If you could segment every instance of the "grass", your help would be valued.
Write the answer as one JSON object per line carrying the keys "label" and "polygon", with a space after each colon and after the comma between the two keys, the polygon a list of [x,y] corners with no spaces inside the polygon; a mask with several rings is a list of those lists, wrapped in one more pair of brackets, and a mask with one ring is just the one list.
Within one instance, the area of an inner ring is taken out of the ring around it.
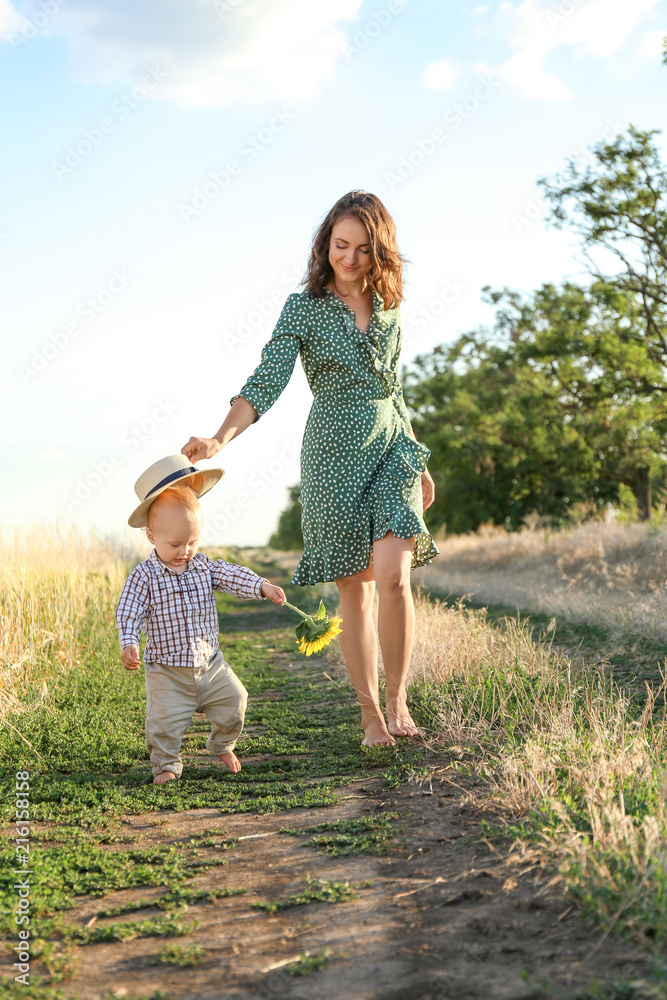
{"label": "grass", "polygon": [[[24,1000],[72,1000],[59,988],[54,988],[45,981],[45,977],[34,976],[31,972],[31,983],[17,987],[13,980],[0,980],[0,1000],[16,1000],[17,994]],[[156,990],[149,995],[123,994],[123,1000],[177,1000],[173,993]],[[113,991],[107,991],[101,995],[100,1000],[118,1000],[118,994]],[[20,988],[20,995],[16,992]]]}
{"label": "grass", "polygon": [[538,525],[537,519],[528,517],[522,531],[508,532],[499,527],[483,526],[475,533],[450,537],[438,542],[441,554],[434,564],[416,573],[414,579],[430,591],[457,595],[468,594],[485,603],[504,603],[513,607],[596,625],[615,635],[624,633],[649,638],[658,645],[667,643],[667,607],[664,584],[667,553],[667,525],[663,514],[650,523],[590,522],[558,531]]}
{"label": "grass", "polygon": [[643,701],[626,684],[622,689],[608,670],[573,659],[554,643],[555,621],[541,632],[520,616],[490,619],[485,610],[422,597],[417,599],[417,639],[412,667],[412,696],[420,722],[429,729],[434,742],[463,757],[468,768],[483,778],[491,799],[507,819],[497,832],[531,840],[560,876],[588,918],[656,953],[667,946],[667,784],[664,773],[666,743],[664,682],[646,689]]}
{"label": "grass", "polygon": [[313,954],[306,952],[295,960],[289,963],[284,967],[286,972],[293,976],[300,976],[307,975],[321,968],[329,959],[331,955],[330,949],[326,947]]}
{"label": "grass", "polygon": [[380,855],[387,850],[388,844],[395,835],[390,823],[398,817],[398,813],[386,813],[380,816],[372,816],[355,819],[321,823],[313,826],[292,829],[284,828],[280,831],[292,835],[316,834],[306,842],[306,846],[316,847],[332,856],[342,856],[364,854]]}
{"label": "grass", "polygon": [[152,900],[143,898],[98,911],[96,915],[99,918],[119,916],[131,912],[135,912],[142,909],[157,908],[167,911],[179,911],[185,906],[212,902],[217,899],[246,894],[247,889],[243,888],[236,889],[218,888],[207,890],[199,890],[180,886]]}
{"label": "grass", "polygon": [[185,936],[195,930],[199,923],[196,919],[192,924],[186,924],[181,920],[173,916],[156,918],[147,918],[142,921],[133,920],[118,922],[102,927],[83,928],[73,925],[62,928],[63,937],[67,941],[85,945],[103,942],[108,942],[132,940],[137,938]]}
{"label": "grass", "polygon": [[[22,578],[7,573],[0,584],[0,605],[18,634],[4,639],[2,710],[8,724],[0,730],[0,769],[6,789],[13,790],[16,771],[29,772],[31,900],[31,931],[52,984],[76,966],[76,945],[138,936],[185,935],[195,926],[182,920],[189,905],[213,901],[191,885],[193,877],[223,862],[237,844],[217,827],[183,838],[161,821],[176,825],[178,813],[197,808],[260,813],[334,804],[351,781],[369,771],[383,771],[388,788],[417,777],[428,749],[410,744],[368,751],[360,745],[359,711],[349,683],[329,680],[322,660],[297,656],[292,620],[282,608],[220,596],[222,648],[251,694],[244,733],[238,747],[244,770],[233,776],[205,754],[209,721],[196,716],[184,744],[184,776],[165,786],[153,786],[143,734],[145,699],[142,680],[121,668],[113,612],[128,564],[102,544],[88,543],[78,565],[71,554],[60,564],[40,550]],[[502,820],[493,836],[515,836],[553,867],[586,916],[609,932],[621,934],[657,955],[667,944],[667,847],[664,688],[652,678],[640,698],[637,685],[664,647],[657,629],[643,636],[604,621],[597,624],[546,609],[528,621],[499,607],[487,610],[421,596],[417,600],[417,637],[410,681],[412,709],[442,758],[480,777]],[[393,815],[317,824],[285,832],[310,836],[310,845],[333,854],[378,853],[391,847]],[[148,887],[165,890],[153,900],[110,901],[98,919],[120,916],[151,906],[165,915],[83,928],[65,923],[73,895],[94,899]],[[5,835],[0,845],[0,930],[14,940],[13,804],[7,794],[1,804]],[[348,899],[357,890],[348,883],[309,883],[299,895],[260,905],[267,910]],[[154,812],[158,842],[120,832],[121,817]],[[305,609],[315,605],[322,588],[286,588],[288,599]],[[32,984],[22,995],[57,998],[54,988],[31,973]],[[256,552],[256,566],[266,575],[274,575]]]}
{"label": "grass", "polygon": [[205,960],[205,952],[201,945],[195,944],[188,946],[180,946],[176,944],[170,944],[161,948],[151,960],[151,964],[165,964],[174,965],[180,967],[190,967],[202,964]]}
{"label": "grass", "polygon": [[539,642],[547,638],[549,644],[565,653],[567,657],[576,662],[599,668],[612,676],[626,694],[639,704],[645,704],[648,691],[660,685],[667,655],[667,642],[645,634],[605,627],[594,621],[574,620],[563,613],[555,614],[536,611],[524,611],[506,603],[496,602],[483,602],[475,598],[451,596],[433,588],[429,590],[430,599],[435,598],[452,607],[469,608],[485,612],[486,621],[492,624],[501,623],[509,618],[524,622],[533,640]]}
{"label": "grass", "polygon": [[[85,553],[77,569],[68,538],[61,553],[54,543],[50,563],[40,548],[21,590],[3,591],[4,608],[13,602],[13,621],[34,611],[32,624],[13,653],[5,650],[5,674],[16,679],[2,707],[11,725],[0,728],[0,774],[6,790],[13,789],[17,770],[29,773],[31,942],[41,942],[30,982],[46,990],[75,966],[78,946],[143,936],[188,934],[195,925],[182,919],[189,906],[233,894],[227,888],[204,893],[191,885],[192,878],[224,863],[237,844],[221,827],[208,826],[200,835],[183,837],[173,830],[180,812],[202,808],[215,809],[222,815],[237,812],[274,812],[299,807],[321,807],[338,802],[347,785],[361,774],[403,762],[415,767],[427,751],[414,745],[368,751],[361,747],[359,712],[351,686],[328,681],[321,658],[306,660],[297,654],[292,616],[267,602],[243,601],[219,594],[223,650],[250,692],[245,731],[237,747],[244,769],[234,776],[212,759],[204,749],[210,722],[196,715],[183,744],[183,777],[165,786],[154,786],[144,739],[145,697],[143,678],[122,670],[114,617],[115,604],[130,565],[127,553],[110,558],[105,542]],[[16,936],[13,863],[16,851],[13,796],[3,795],[0,807],[4,834],[0,842],[0,934],[13,944]],[[85,928],[66,922],[74,898],[111,898],[97,913],[97,925]],[[158,843],[148,835],[121,832],[122,817],[153,812]],[[288,598],[302,607],[315,606],[322,588],[286,588]],[[61,662],[43,633],[49,622],[69,651]],[[104,921],[146,908],[165,911],[161,917]],[[115,903],[113,893],[136,890],[136,898]],[[149,902],[142,891],[152,887],[163,891]],[[24,598],[32,586],[39,599],[28,606]],[[278,572],[259,561],[256,567],[272,577]],[[44,982],[35,974],[43,969],[51,973]],[[36,697],[45,682],[49,697]]]}
{"label": "grass", "polygon": [[348,882],[340,882],[306,878],[306,888],[300,893],[291,895],[286,899],[279,901],[258,901],[251,904],[253,908],[264,910],[270,914],[287,909],[316,902],[320,902],[332,904],[351,901],[359,897],[355,887]]}

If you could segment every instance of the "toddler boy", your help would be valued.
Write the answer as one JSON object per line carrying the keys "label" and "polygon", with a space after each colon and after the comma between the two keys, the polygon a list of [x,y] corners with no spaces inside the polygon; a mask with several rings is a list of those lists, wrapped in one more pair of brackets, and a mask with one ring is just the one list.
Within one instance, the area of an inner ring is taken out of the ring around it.
{"label": "toddler boy", "polygon": [[177,455],[157,462],[138,480],[135,489],[141,502],[129,519],[130,526],[145,526],[148,539],[155,546],[149,557],[132,571],[126,582],[117,607],[116,616],[125,670],[140,668],[139,641],[142,627],[147,637],[144,659],[147,710],[145,732],[155,783],[162,784],[182,774],[181,741],[195,711],[203,712],[213,724],[205,747],[235,774],[242,768],[233,750],[242,730],[248,693],[218,647],[219,624],[213,589],[223,590],[244,598],[269,599],[280,605],[285,599],[284,591],[248,568],[219,559],[214,561],[197,551],[203,518],[198,497],[213,486],[224,470],[196,470],[185,456]]}

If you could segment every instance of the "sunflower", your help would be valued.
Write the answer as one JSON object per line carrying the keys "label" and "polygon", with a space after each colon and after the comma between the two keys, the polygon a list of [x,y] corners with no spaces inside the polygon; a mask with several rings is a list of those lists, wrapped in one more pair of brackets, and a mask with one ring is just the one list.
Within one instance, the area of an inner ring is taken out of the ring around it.
{"label": "sunflower", "polygon": [[326,611],[323,601],[321,600],[317,613],[313,615],[308,615],[286,601],[282,603],[301,616],[302,620],[296,627],[296,641],[299,652],[308,656],[329,644],[333,638],[341,632],[342,619],[336,615],[332,619],[327,618]]}

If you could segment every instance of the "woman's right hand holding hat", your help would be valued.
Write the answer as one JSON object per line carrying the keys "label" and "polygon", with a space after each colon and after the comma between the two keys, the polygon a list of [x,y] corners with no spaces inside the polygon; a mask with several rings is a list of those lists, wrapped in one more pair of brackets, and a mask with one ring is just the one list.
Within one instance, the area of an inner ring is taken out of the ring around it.
{"label": "woman's right hand holding hat", "polygon": [[187,456],[193,464],[201,460],[212,458],[221,450],[222,444],[215,438],[190,437],[189,441],[186,444],[181,450],[181,454]]}

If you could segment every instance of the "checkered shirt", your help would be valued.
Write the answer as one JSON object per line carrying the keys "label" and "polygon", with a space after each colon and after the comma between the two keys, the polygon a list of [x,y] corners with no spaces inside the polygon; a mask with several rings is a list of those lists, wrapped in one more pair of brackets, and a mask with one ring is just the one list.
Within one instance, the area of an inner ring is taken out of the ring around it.
{"label": "checkered shirt", "polygon": [[137,566],[127,579],[116,610],[116,618],[122,650],[129,645],[138,645],[142,628],[147,637],[144,662],[187,667],[205,666],[218,649],[219,623],[213,590],[222,590],[243,598],[265,599],[260,591],[265,579],[248,568],[219,559],[214,561],[202,553],[195,554],[181,575],[168,568],[153,549],[149,558]]}

